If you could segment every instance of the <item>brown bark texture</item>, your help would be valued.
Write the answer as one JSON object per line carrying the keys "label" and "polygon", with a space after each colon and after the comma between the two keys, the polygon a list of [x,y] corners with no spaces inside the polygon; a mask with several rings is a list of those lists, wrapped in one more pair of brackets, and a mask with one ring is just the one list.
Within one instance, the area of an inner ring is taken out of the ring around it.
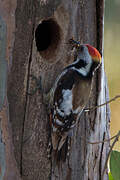
{"label": "brown bark texture", "polygon": [[[69,39],[73,37],[83,43],[89,43],[98,49],[103,54],[103,32],[104,0],[31,0],[8,0],[4,1],[0,0],[0,32],[2,32],[3,36],[0,35],[0,51],[3,52],[0,56],[0,83],[0,96],[1,100],[0,105],[0,179],[9,180],[20,180],[18,179],[28,180],[101,180],[105,162],[109,149],[109,142],[93,144],[87,142],[101,141],[109,137],[109,106],[107,105],[90,112],[83,112],[74,131],[74,136],[72,139],[72,146],[70,154],[69,162],[62,163],[59,167],[55,166],[47,156],[47,148],[49,133],[48,119],[47,110],[40,91],[31,96],[26,93],[35,87],[34,81],[31,80],[31,74],[37,77],[42,77],[42,86],[44,92],[48,92],[52,86],[55,80],[64,67],[73,61],[73,57],[67,43]],[[105,73],[104,72],[104,63],[102,58],[102,64],[95,74],[93,80],[91,94],[87,107],[95,106],[108,101],[108,91]],[[102,180],[108,180],[107,167]]]}

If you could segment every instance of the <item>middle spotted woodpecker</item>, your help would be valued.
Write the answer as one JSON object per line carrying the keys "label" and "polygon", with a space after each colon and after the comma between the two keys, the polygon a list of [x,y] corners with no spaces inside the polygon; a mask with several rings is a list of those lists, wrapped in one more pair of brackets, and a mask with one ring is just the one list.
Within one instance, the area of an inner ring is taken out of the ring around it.
{"label": "middle spotted woodpecker", "polygon": [[[49,150],[52,151],[55,156],[55,158],[57,162],[62,161],[60,160],[65,161],[70,149],[71,139],[72,134],[73,136],[73,129],[76,125],[80,116],[84,109],[89,99],[91,88],[92,83],[92,79],[95,69],[97,68],[101,61],[101,56],[98,50],[90,45],[88,44],[80,44],[80,42],[72,39],[68,42],[74,47],[75,51],[75,55],[74,62],[66,67],[57,78],[53,86],[50,91],[46,94],[43,94],[43,99],[44,101],[47,105],[49,113],[50,126],[51,132],[51,140],[49,144]],[[41,80],[38,80],[35,76],[31,76],[34,81],[35,79],[36,83],[36,87],[32,94],[28,92],[29,96],[35,93],[37,89],[41,89]]]}
{"label": "middle spotted woodpecker", "polygon": [[[71,137],[73,133],[73,129],[75,126],[77,122],[77,120],[80,115],[88,102],[90,93],[93,74],[93,73],[95,69],[101,61],[101,56],[97,49],[88,44],[82,44],[82,46],[79,42],[72,40],[71,39],[71,43],[75,48],[76,54],[76,58],[73,63],[69,65],[64,69],[63,70],[56,80],[53,87],[48,94],[44,95],[44,98],[47,102],[51,111],[50,114],[51,139],[52,147],[53,151],[55,151],[57,156],[57,160],[65,160],[69,149],[69,145]],[[64,154],[64,157],[62,157],[62,154]]]}

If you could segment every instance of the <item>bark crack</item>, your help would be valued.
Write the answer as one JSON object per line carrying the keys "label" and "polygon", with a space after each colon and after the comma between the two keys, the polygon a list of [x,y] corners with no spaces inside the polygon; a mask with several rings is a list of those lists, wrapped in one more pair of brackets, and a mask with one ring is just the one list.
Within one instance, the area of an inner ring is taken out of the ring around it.
{"label": "bark crack", "polygon": [[24,128],[26,116],[27,107],[28,99],[28,93],[30,78],[29,80],[30,74],[31,65],[32,59],[32,50],[33,46],[34,34],[35,21],[35,17],[34,15],[34,20],[32,34],[32,39],[31,43],[30,54],[28,63],[28,67],[27,82],[26,91],[25,104],[25,108],[23,121],[22,130],[21,145],[21,156],[20,169],[20,173],[22,176],[22,162],[23,158],[22,154],[23,146],[24,138],[23,140],[24,136]]}
{"label": "bark crack", "polygon": [[[103,180],[101,179],[102,171],[102,155],[104,146],[104,142],[103,142],[101,147],[100,157],[99,170],[99,180]],[[103,141],[105,140],[105,133],[104,131],[103,137]]]}
{"label": "bark crack", "polygon": [[103,38],[103,30],[104,24],[103,26],[104,14],[104,0],[101,1],[97,0],[96,1],[96,12],[97,26],[97,41],[96,39],[97,43],[97,48],[100,52],[102,55],[103,51],[103,40],[102,42]]}

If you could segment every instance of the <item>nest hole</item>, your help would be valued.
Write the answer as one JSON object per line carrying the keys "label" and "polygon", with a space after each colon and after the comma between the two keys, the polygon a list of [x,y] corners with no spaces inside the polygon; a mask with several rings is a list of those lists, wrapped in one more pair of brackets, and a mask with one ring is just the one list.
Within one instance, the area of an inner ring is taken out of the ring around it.
{"label": "nest hole", "polygon": [[54,19],[50,19],[48,20],[43,20],[42,23],[39,24],[36,29],[35,34],[35,38],[37,49],[42,57],[48,59],[54,56],[56,51],[61,38],[60,35],[60,28],[56,21]]}

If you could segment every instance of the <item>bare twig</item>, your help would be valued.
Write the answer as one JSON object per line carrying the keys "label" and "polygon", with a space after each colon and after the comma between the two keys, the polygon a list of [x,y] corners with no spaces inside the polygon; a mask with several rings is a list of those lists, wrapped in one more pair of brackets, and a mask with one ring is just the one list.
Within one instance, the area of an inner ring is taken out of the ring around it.
{"label": "bare twig", "polygon": [[84,109],[85,112],[93,111],[94,110],[105,105],[110,103],[114,101],[119,98],[120,98],[120,95],[117,95],[111,99],[110,100],[105,102],[105,103],[95,106],[88,108]]}
{"label": "bare twig", "polygon": [[116,138],[118,134],[108,139],[106,139],[102,141],[93,142],[87,141],[87,143],[92,144],[97,144],[106,142],[110,141],[115,138]]}
{"label": "bare twig", "polygon": [[[85,141],[89,144],[95,145],[93,144],[98,144],[110,141],[115,138],[118,137],[118,133],[112,137],[111,138],[100,141],[91,142],[91,141],[86,140],[86,138],[82,136],[81,138],[83,138],[81,139]],[[119,132],[120,132],[120,131],[119,130]]]}
{"label": "bare twig", "polygon": [[111,153],[113,148],[115,144],[118,140],[120,136],[120,131],[119,131],[116,136],[115,139],[112,144],[110,148],[109,152],[107,156],[107,158],[105,162],[105,163],[102,174],[101,180],[103,179],[104,174],[107,167],[108,161],[110,154]]}

